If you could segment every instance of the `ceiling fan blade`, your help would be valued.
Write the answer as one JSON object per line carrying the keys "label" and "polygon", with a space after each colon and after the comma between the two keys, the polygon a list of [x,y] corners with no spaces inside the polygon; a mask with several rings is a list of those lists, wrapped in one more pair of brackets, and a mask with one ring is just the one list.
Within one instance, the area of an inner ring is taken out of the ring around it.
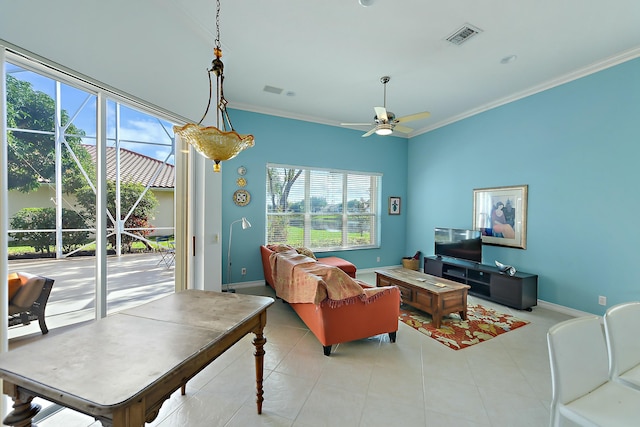
{"label": "ceiling fan blade", "polygon": [[363,137],[367,137],[371,135],[375,132],[376,128],[374,128],[372,129],[366,133],[361,136]]}
{"label": "ceiling fan blade", "polygon": [[416,120],[425,119],[429,117],[430,117],[431,113],[429,112],[421,112],[423,113],[418,113],[398,118],[393,121],[396,123],[402,123]]}
{"label": "ceiling fan blade", "polygon": [[402,133],[409,133],[413,131],[413,129],[402,125],[395,125],[393,128],[394,131],[398,131]]}
{"label": "ceiling fan blade", "polygon": [[388,117],[387,112],[385,107],[374,107],[375,112],[378,119],[379,120],[383,122],[388,122]]}
{"label": "ceiling fan blade", "polygon": [[341,126],[370,126],[373,124],[371,123],[340,123]]}

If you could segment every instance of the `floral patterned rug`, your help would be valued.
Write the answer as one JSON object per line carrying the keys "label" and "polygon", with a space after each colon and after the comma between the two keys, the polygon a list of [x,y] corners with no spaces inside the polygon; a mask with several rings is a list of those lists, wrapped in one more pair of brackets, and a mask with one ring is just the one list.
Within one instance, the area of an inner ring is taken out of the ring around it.
{"label": "floral patterned rug", "polygon": [[432,319],[430,315],[424,312],[403,304],[400,309],[399,320],[448,347],[457,350],[482,342],[525,325],[529,322],[482,306],[478,304],[469,304],[467,308],[467,320],[462,320],[457,313],[444,316],[440,328],[437,329],[431,325]]}

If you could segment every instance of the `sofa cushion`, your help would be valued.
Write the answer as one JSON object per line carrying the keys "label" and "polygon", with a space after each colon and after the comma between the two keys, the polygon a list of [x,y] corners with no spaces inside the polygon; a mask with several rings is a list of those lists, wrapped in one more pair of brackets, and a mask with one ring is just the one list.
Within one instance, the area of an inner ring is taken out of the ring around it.
{"label": "sofa cushion", "polygon": [[270,245],[267,245],[267,248],[272,251],[278,253],[287,252],[295,248],[292,248],[294,247],[284,244],[274,244]]}
{"label": "sofa cushion", "polygon": [[8,278],[8,298],[10,302],[14,296],[18,291],[20,288],[22,284],[21,280],[18,274],[16,273],[9,273]]}
{"label": "sofa cushion", "polygon": [[46,279],[42,277],[33,275],[27,275],[28,279],[24,283],[11,301],[11,304],[23,308],[30,308],[40,295]]}
{"label": "sofa cushion", "polygon": [[319,258],[317,262],[324,264],[340,268],[342,270],[346,273],[352,278],[356,278],[356,273],[357,269],[355,265],[348,261],[341,258],[331,256],[333,257],[329,257]]}
{"label": "sofa cushion", "polygon": [[299,247],[295,249],[298,253],[306,256],[315,260],[317,260],[317,258],[313,252],[309,249],[305,247]]}

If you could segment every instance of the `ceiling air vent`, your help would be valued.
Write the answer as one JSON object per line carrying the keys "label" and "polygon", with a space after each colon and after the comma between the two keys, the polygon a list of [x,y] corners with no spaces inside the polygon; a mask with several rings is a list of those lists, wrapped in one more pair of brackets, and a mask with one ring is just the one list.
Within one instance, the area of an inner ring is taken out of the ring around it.
{"label": "ceiling air vent", "polygon": [[283,89],[267,85],[265,85],[263,89],[263,91],[270,93],[276,94],[278,95],[282,93],[283,91]]}
{"label": "ceiling air vent", "polygon": [[474,36],[483,31],[478,28],[473,26],[469,24],[465,24],[464,26],[459,29],[449,36],[446,40],[455,45],[460,45],[467,41]]}

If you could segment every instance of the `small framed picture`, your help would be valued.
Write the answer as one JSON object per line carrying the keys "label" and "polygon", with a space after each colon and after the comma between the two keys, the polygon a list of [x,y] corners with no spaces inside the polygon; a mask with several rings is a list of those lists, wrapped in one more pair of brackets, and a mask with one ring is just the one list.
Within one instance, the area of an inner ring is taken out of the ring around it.
{"label": "small framed picture", "polygon": [[392,196],[390,197],[389,198],[389,205],[388,209],[389,215],[400,215],[401,211],[401,198],[399,197]]}

